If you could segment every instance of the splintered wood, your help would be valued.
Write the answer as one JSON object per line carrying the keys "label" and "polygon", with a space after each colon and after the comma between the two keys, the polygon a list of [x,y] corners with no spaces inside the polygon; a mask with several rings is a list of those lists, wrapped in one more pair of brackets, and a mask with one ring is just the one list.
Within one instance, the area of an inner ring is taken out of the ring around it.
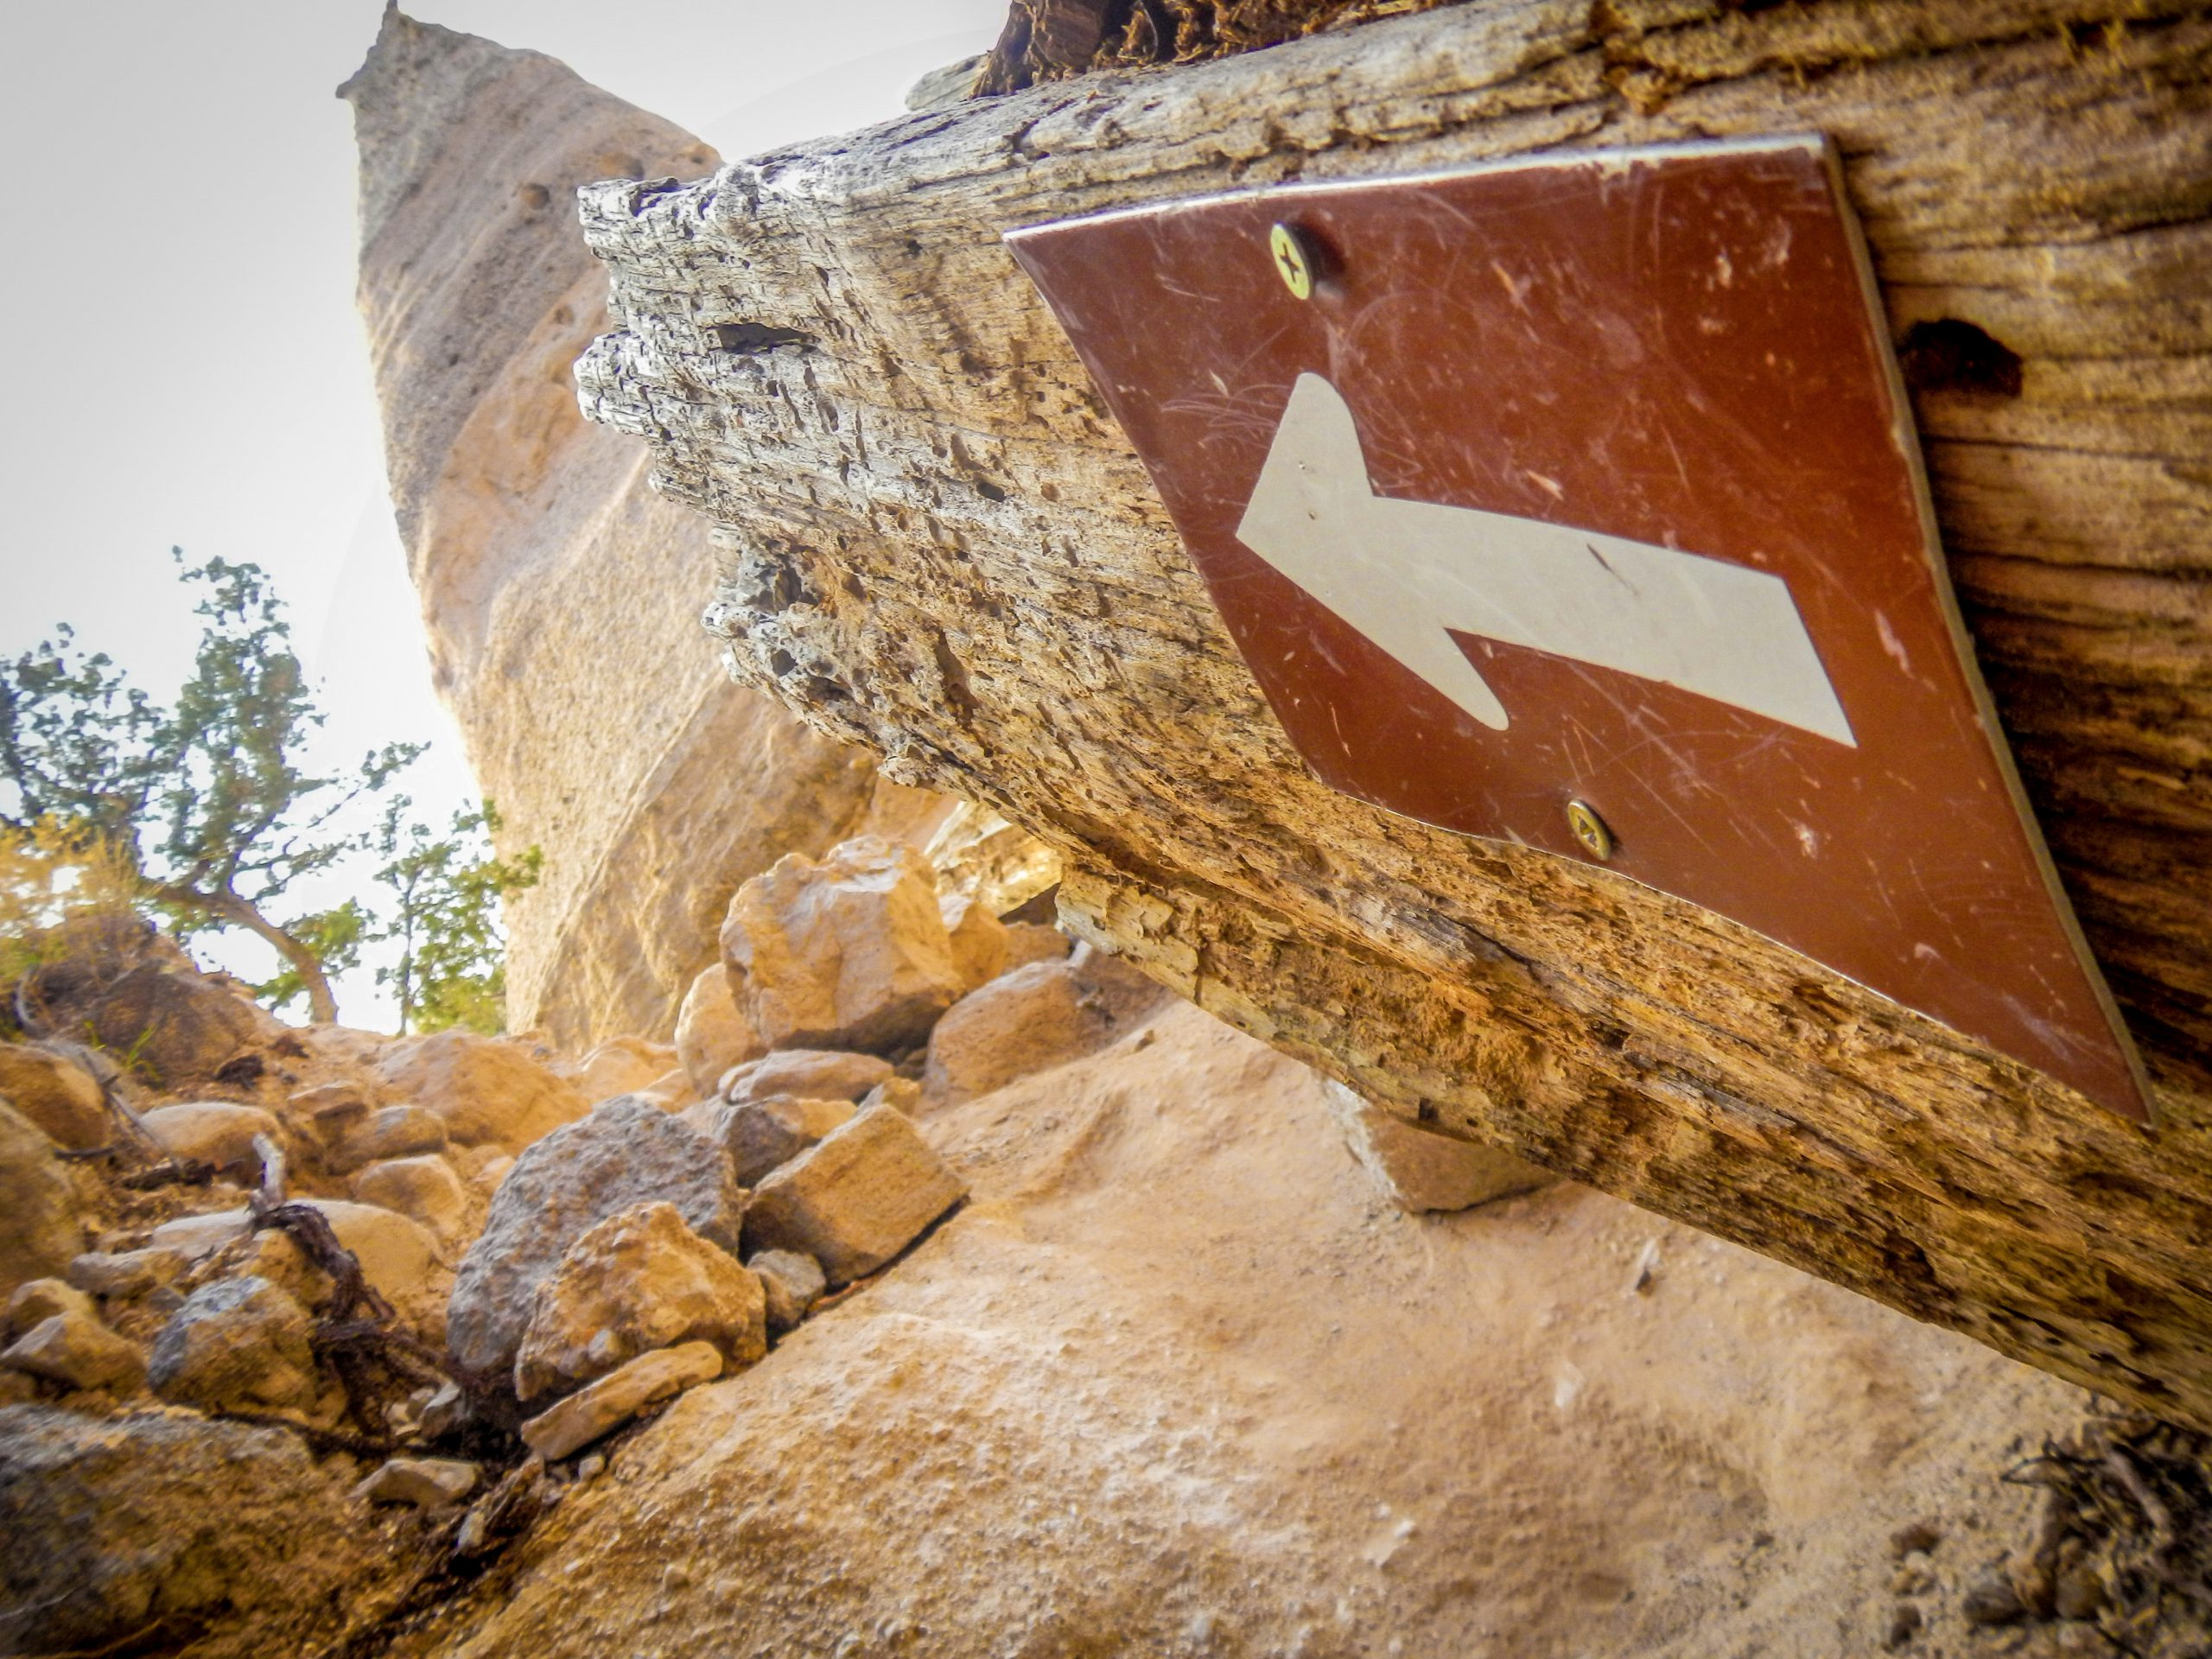
{"label": "splintered wood", "polygon": [[[1215,1012],[1414,1119],[1489,1141],[2165,1414],[2212,1425],[2212,16],[2125,5],[1576,5],[1497,0],[1344,30],[1211,64],[1067,79],[742,162],[703,182],[612,182],[583,193],[585,234],[608,266],[618,324],[577,366],[586,412],[650,442],[658,487],[713,520],[721,575],[705,616],[738,677],[883,758],[890,776],[990,803],[1062,850],[1070,922]],[[2145,1133],[2032,1072],[1719,918],[1584,865],[1425,828],[1326,789],[1301,764],[1257,692],[1138,462],[1000,234],[1033,221],[1242,184],[1373,175],[1547,149],[1817,130],[1839,145],[1912,386],[1955,582],[2046,835],[2158,1082],[2164,1128]]]}

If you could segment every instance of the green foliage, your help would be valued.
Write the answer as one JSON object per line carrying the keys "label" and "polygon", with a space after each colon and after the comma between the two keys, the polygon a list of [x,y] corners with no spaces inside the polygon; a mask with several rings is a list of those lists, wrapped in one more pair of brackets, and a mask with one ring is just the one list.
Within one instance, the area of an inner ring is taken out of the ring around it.
{"label": "green foliage", "polygon": [[543,855],[536,846],[509,860],[497,856],[489,839],[501,826],[495,807],[486,800],[480,811],[457,810],[443,837],[419,822],[401,825],[413,803],[401,795],[389,803],[374,847],[385,861],[374,878],[395,898],[391,921],[375,937],[399,944],[397,963],[377,970],[378,982],[392,988],[399,1003],[401,1031],[433,1031],[455,1026],[492,1034],[504,1028],[504,938],[498,922],[499,901],[537,883]]}
{"label": "green foliage", "polygon": [[[304,996],[316,1021],[336,1018],[328,976],[359,965],[365,947],[397,941],[400,961],[377,976],[398,990],[404,1029],[461,1024],[491,1031],[501,1022],[499,899],[536,883],[541,858],[537,849],[501,861],[488,844],[499,822],[490,808],[457,814],[447,835],[402,822],[411,803],[391,798],[378,830],[348,835],[340,823],[350,805],[382,792],[423,747],[399,743],[367,754],[352,778],[313,775],[303,766],[308,744],[323,720],[295,652],[282,605],[259,567],[216,559],[189,568],[171,550],[204,625],[193,669],[172,705],[154,701],[104,653],[85,652],[68,626],[0,667],[0,925],[21,930],[97,899],[162,916],[178,936],[243,927],[270,943],[283,965],[256,993],[277,1007]],[[294,884],[365,855],[385,861],[375,878],[397,900],[388,918],[358,899],[278,923],[270,911]]]}
{"label": "green foliage", "polygon": [[[334,909],[305,914],[283,924],[283,931],[308,949],[326,978],[334,977],[359,967],[362,944],[377,937],[375,918],[356,899],[349,899]],[[251,986],[257,1000],[273,1010],[281,1010],[309,995],[307,981],[296,965],[288,961],[276,976]]]}

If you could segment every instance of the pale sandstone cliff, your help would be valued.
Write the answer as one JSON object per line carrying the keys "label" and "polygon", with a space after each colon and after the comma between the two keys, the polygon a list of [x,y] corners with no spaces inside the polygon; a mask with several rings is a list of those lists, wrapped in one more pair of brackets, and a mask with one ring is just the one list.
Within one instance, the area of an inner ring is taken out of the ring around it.
{"label": "pale sandstone cliff", "polygon": [[387,13],[369,59],[340,92],[353,105],[360,151],[361,306],[369,331],[394,503],[426,620],[437,682],[463,730],[475,777],[505,816],[507,842],[545,850],[544,881],[512,907],[510,1020],[577,1045],[621,1030],[666,1034],[684,986],[715,955],[715,930],[734,887],[786,850],[817,851],[845,836],[868,807],[875,779],[866,754],[810,732],[760,694],[728,684],[696,620],[712,566],[703,524],[647,493],[642,449],[579,418],[569,365],[607,323],[604,277],[575,230],[574,189],[588,180],[709,172],[717,157],[693,137],[584,83],[560,62]]}

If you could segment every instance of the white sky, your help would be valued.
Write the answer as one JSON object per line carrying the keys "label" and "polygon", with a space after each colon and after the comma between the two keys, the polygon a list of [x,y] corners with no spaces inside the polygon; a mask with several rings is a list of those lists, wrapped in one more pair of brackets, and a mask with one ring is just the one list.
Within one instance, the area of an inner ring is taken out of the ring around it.
{"label": "white sky", "polygon": [[[330,714],[321,764],[350,767],[367,747],[399,738],[435,742],[408,788],[439,820],[470,791],[457,741],[431,693],[415,602],[391,520],[363,334],[354,308],[354,155],[349,110],[334,95],[375,37],[379,0],[0,0],[0,152],[11,159],[13,230],[1,269],[13,391],[0,406],[0,652],[13,655],[64,620],[165,698],[187,669],[198,633],[168,550],[261,563],[289,604],[296,643]],[[593,83],[694,130],[730,156],[887,119],[923,72],[989,47],[1004,0],[417,0],[412,16],[560,58]],[[392,1016],[364,971],[338,990],[347,1023],[380,1026]],[[211,953],[243,972],[266,973],[260,946]]]}

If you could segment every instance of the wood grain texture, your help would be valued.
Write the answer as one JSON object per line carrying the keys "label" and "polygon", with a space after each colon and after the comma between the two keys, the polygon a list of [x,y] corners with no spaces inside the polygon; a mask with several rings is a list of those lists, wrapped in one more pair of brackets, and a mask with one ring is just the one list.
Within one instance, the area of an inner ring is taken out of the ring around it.
{"label": "wood grain texture", "polygon": [[[1414,1118],[1487,1141],[2170,1415],[2212,1422],[2212,18],[2200,7],[1955,0],[1733,10],[1707,0],[1484,0],[1205,64],[1065,80],[741,163],[696,185],[613,183],[582,194],[586,237],[608,266],[619,324],[577,367],[586,412],[650,442],[658,487],[713,519],[721,577],[708,615],[738,677],[882,756],[890,775],[991,802],[1065,853],[1065,915],[1208,1007]],[[1985,355],[1916,349],[1916,406],[1955,584],[2061,868],[2159,1081],[2164,1128],[2141,1133],[2034,1074],[1716,917],[1589,868],[1395,820],[1314,782],[1260,698],[1134,456],[998,235],[1034,219],[1274,179],[1358,176],[1538,150],[1812,130],[1839,144],[1899,339],[1988,340]]]}

